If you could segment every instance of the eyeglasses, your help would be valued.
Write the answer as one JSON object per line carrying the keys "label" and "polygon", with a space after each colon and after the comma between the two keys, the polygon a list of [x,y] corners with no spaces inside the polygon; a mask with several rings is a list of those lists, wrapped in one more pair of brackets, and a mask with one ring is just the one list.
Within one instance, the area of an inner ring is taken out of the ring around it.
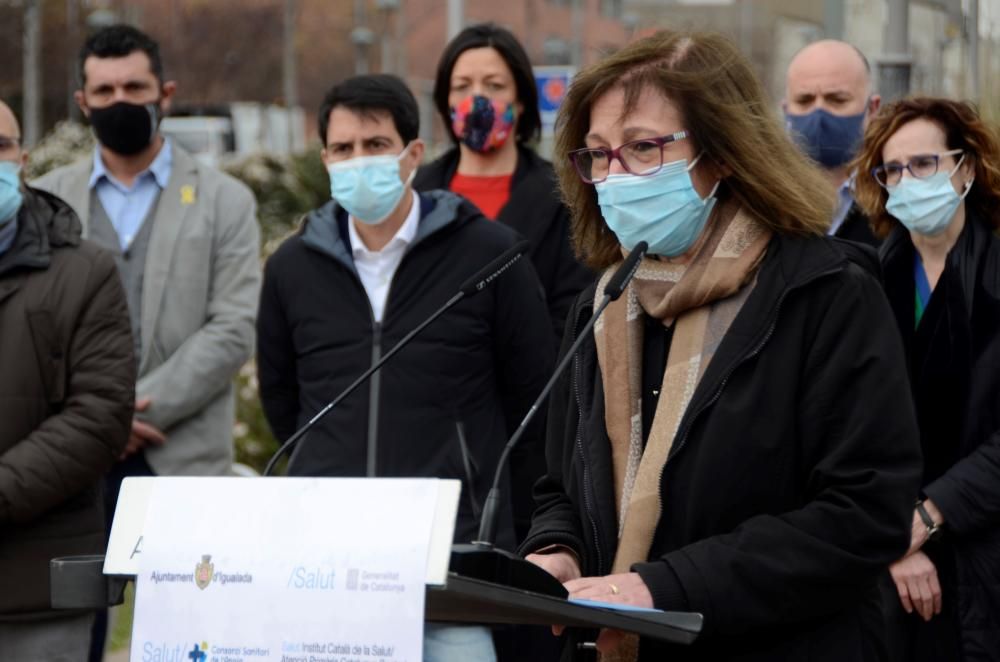
{"label": "eyeglasses", "polygon": [[904,170],[909,171],[912,177],[919,179],[925,179],[938,173],[940,158],[950,156],[956,156],[963,153],[963,149],[956,149],[936,154],[922,154],[913,156],[904,164],[893,162],[873,167],[870,173],[882,187],[887,188],[895,186],[901,182]]}
{"label": "eyeglasses", "polygon": [[17,148],[19,144],[19,139],[12,137],[0,135],[0,151],[4,151]]}
{"label": "eyeglasses", "polygon": [[584,148],[570,151],[568,155],[582,181],[589,184],[602,183],[609,175],[612,161],[617,159],[626,171],[634,175],[647,176],[657,173],[663,166],[663,147],[668,144],[688,137],[686,130],[665,136],[641,139],[628,142],[615,149],[597,148]]}

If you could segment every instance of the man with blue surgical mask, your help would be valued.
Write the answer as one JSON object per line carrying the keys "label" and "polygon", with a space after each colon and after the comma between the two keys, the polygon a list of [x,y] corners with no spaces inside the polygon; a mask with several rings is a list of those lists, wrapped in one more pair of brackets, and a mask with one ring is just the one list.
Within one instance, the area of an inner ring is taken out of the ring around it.
{"label": "man with blue surgical mask", "polygon": [[104,553],[105,545],[101,486],[103,476],[127,443],[134,396],[135,364],[126,298],[112,255],[81,238],[81,222],[71,208],[59,198],[23,184],[20,172],[27,160],[16,121],[9,107],[0,103],[0,387],[0,660],[86,660],[94,612],[78,610],[62,611],[51,609],[49,559],[64,556]]}
{"label": "man with blue surgical mask", "polygon": [[880,96],[872,91],[871,71],[868,61],[856,47],[842,41],[822,40],[811,44],[799,51],[792,60],[787,71],[785,98],[782,103],[788,128],[804,151],[825,170],[837,197],[829,234],[874,246],[879,243],[870,229],[867,218],[855,204],[851,191],[853,176],[846,166],[857,152],[869,120],[877,111],[881,102]]}
{"label": "man with blue surgical mask", "polygon": [[[489,221],[469,202],[443,189],[414,193],[410,181],[424,154],[417,102],[403,81],[389,74],[350,77],[328,91],[318,115],[323,161],[329,173],[332,200],[307,215],[299,232],[285,241],[267,262],[258,317],[258,367],[261,398],[267,420],[278,439],[284,441],[383,355],[454,295],[466,279],[518,241],[518,235],[507,226]],[[342,401],[299,442],[289,461],[289,475],[348,477],[435,477],[461,480],[462,492],[454,541],[471,542],[504,444],[543,387],[554,362],[550,319],[539,280],[529,259],[520,259],[480,295],[463,300],[421,332],[364,385]],[[501,513],[497,543],[508,550],[531,518],[531,486],[544,470],[542,423],[534,423],[515,449]],[[431,662],[496,659],[488,628],[427,624],[423,658]]]}

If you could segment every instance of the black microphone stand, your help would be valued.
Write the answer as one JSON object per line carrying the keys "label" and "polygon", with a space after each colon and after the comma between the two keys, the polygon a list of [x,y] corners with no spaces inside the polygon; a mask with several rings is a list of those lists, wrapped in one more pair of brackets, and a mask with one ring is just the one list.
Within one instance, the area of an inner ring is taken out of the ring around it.
{"label": "black microphone stand", "polygon": [[267,477],[272,473],[279,459],[303,437],[323,418],[344,399],[369,378],[425,328],[464,298],[477,294],[485,289],[522,257],[529,245],[527,241],[522,240],[507,250],[462,283],[458,292],[423,322],[410,332],[377,361],[282,444],[268,462],[262,476]]}
{"label": "black microphone stand", "polygon": [[510,454],[559,378],[573,359],[580,346],[586,341],[593,326],[608,305],[619,298],[636,271],[648,247],[646,242],[641,242],[630,253],[606,285],[603,298],[588,321],[561,360],[550,378],[506,445],[498,462],[494,480],[485,502],[477,539],[470,543],[453,545],[450,570],[462,575],[557,597],[564,597],[568,594],[561,583],[545,570],[508,551],[497,548],[495,544],[500,502],[500,480]]}

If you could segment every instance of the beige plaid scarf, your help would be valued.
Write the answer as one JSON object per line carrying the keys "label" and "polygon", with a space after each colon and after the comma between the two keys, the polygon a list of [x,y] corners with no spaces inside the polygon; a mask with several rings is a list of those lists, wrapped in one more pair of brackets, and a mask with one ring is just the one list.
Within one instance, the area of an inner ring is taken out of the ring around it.
{"label": "beige plaid scarf", "polygon": [[[683,415],[708,364],[753,287],[755,275],[771,236],[771,230],[733,206],[719,209],[704,244],[686,265],[676,265],[652,258],[645,258],[623,296],[611,304],[596,324],[594,332],[605,397],[605,416],[612,452],[619,540],[612,573],[626,573],[634,563],[646,561],[661,512],[660,477]],[[676,321],[659,398],[648,440],[643,447],[641,379],[643,336],[642,311],[668,325]],[[629,636],[615,654],[601,656],[602,661],[637,659],[638,637]],[[600,293],[616,267],[606,269],[596,290]]]}

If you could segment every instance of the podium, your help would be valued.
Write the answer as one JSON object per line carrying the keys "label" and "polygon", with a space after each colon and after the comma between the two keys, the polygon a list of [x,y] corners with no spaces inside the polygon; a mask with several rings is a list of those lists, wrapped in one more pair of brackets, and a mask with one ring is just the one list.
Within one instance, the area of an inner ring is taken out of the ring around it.
{"label": "podium", "polygon": [[[702,630],[702,616],[697,613],[624,610],[598,607],[465,576],[448,570],[460,484],[456,481],[437,481],[438,496],[428,553],[426,589],[424,600],[425,621],[487,624],[563,625],[573,627],[620,629],[654,639],[684,645],[692,643]],[[53,607],[68,609],[102,608],[121,602],[125,584],[136,579],[146,525],[146,510],[156,481],[181,479],[159,478],[129,478],[123,485],[107,555],[53,559],[51,565]],[[206,478],[202,481],[239,481],[244,486],[252,480],[297,480],[293,479]]]}
{"label": "podium", "polygon": [[551,625],[555,624],[576,627],[617,629],[668,642],[687,645],[693,642],[701,631],[703,619],[700,614],[684,612],[631,612],[600,608],[579,604],[560,598],[543,595],[449,573],[446,584],[441,586],[428,586],[426,601],[427,620],[434,621],[496,624]]}
{"label": "podium", "polygon": [[[703,619],[700,614],[684,612],[635,613],[598,608],[449,573],[445,585],[428,585],[426,595],[426,617],[427,621],[495,625],[504,624],[527,625],[560,625],[589,628],[613,628],[672,643],[687,645],[693,642],[701,631]],[[53,608],[62,609],[98,609],[122,604],[126,583],[136,580],[134,575],[107,576],[101,571],[106,558],[97,555],[53,559],[51,563]]]}

